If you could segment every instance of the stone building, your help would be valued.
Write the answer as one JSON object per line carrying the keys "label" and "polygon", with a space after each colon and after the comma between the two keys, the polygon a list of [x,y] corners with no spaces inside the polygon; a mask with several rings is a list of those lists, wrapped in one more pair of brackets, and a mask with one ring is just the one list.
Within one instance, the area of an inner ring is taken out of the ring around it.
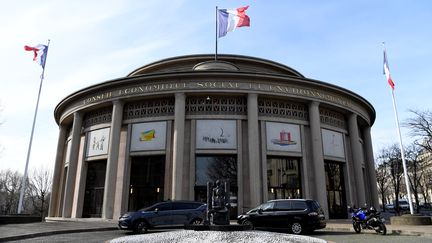
{"label": "stone building", "polygon": [[346,89],[324,82],[307,78],[297,71],[285,65],[268,60],[253,57],[234,55],[219,55],[216,62],[213,55],[190,55],[170,58],[148,64],[132,72],[125,77],[100,83],[75,92],[62,100],[55,109],[55,119],[59,126],[59,135],[49,216],[68,218],[97,217],[115,220],[122,213],[144,207],[159,201],[171,199],[206,200],[206,182],[221,179],[229,179],[234,214],[240,213],[270,199],[281,198],[310,198],[319,201],[328,218],[346,218],[348,204],[362,205],[366,203],[378,205],[371,136],[371,127],[375,119],[375,111],[371,104],[360,96]]}

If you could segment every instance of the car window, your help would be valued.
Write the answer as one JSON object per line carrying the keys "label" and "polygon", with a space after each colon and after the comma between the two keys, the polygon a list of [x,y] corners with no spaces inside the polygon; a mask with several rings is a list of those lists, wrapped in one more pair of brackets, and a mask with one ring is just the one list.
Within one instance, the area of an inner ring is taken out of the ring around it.
{"label": "car window", "polygon": [[276,210],[290,210],[291,208],[291,202],[289,201],[278,201],[280,202],[276,202],[275,207]]}
{"label": "car window", "polygon": [[310,206],[312,207],[310,208],[314,211],[317,211],[320,207],[319,203],[315,201],[308,201]]}
{"label": "car window", "polygon": [[178,203],[174,203],[173,206],[173,210],[182,210],[191,209],[195,209],[202,205],[203,204],[196,203],[180,202]]}
{"label": "car window", "polygon": [[158,211],[164,211],[171,210],[172,208],[172,203],[165,203],[161,204],[155,207],[156,209],[157,207]]}
{"label": "car window", "polygon": [[269,211],[273,209],[274,207],[274,202],[269,202],[262,204],[260,208],[264,211]]}
{"label": "car window", "polygon": [[293,201],[291,202],[292,210],[303,210],[307,209],[307,205],[305,201]]}

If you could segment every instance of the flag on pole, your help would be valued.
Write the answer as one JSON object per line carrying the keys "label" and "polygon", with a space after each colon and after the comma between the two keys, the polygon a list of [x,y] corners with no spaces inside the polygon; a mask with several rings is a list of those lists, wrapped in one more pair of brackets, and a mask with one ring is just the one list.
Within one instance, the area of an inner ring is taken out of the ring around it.
{"label": "flag on pole", "polygon": [[37,62],[38,64],[42,66],[43,70],[44,69],[47,55],[48,47],[47,45],[39,44],[34,47],[29,46],[25,45],[24,48],[27,51],[32,51],[34,52],[34,56],[33,60]]}
{"label": "flag on pole", "polygon": [[388,63],[387,58],[386,51],[384,48],[384,73],[386,76],[388,83],[392,89],[393,91],[395,85],[391,77]]}
{"label": "flag on pole", "polygon": [[229,32],[233,31],[238,27],[250,26],[250,20],[248,15],[246,15],[246,10],[247,10],[249,6],[244,6],[246,7],[242,7],[235,9],[218,9],[218,17],[217,19],[219,30],[218,36],[219,38],[224,36]]}

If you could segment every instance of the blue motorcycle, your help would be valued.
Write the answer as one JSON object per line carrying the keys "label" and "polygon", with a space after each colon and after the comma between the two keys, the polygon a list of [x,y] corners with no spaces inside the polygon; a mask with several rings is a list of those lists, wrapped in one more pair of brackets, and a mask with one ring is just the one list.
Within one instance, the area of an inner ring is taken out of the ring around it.
{"label": "blue motorcycle", "polygon": [[378,234],[385,235],[386,233],[385,219],[381,217],[380,212],[379,212],[373,207],[368,208],[370,209],[354,208],[350,208],[349,206],[350,213],[351,211],[352,222],[354,230],[356,233],[360,233],[362,229],[366,229],[375,230]]}

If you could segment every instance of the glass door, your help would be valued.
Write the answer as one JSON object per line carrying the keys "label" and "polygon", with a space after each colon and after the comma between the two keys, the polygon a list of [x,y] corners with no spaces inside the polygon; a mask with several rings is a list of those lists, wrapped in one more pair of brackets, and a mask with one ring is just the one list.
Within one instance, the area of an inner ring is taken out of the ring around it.
{"label": "glass door", "polygon": [[195,168],[196,168],[195,175],[195,201],[207,202],[207,182],[211,182],[213,183],[217,180],[229,180],[230,184],[230,202],[231,206],[230,215],[231,218],[236,218],[238,209],[237,206],[238,185],[237,182],[237,163],[236,156],[229,156],[219,155],[211,156],[205,155],[207,156],[197,156]]}
{"label": "glass door", "polygon": [[104,192],[104,187],[106,172],[106,160],[101,160],[99,161],[93,161],[87,162],[87,168],[86,185],[84,198],[83,213],[82,217],[101,217],[102,213],[103,200]]}
{"label": "glass door", "polygon": [[128,207],[129,211],[134,211],[146,207],[163,200],[164,190],[165,166],[165,155],[161,156],[132,157],[130,177],[129,198],[129,203]]}
{"label": "glass door", "polygon": [[301,184],[300,164],[300,160],[296,158],[284,157],[267,157],[267,173],[268,195],[268,199],[279,199],[300,198],[302,197]]}
{"label": "glass door", "polygon": [[343,168],[343,164],[331,161],[325,161],[326,184],[327,192],[327,198],[329,210],[329,217],[332,219],[336,219],[347,218],[347,207],[346,203],[345,190]]}

